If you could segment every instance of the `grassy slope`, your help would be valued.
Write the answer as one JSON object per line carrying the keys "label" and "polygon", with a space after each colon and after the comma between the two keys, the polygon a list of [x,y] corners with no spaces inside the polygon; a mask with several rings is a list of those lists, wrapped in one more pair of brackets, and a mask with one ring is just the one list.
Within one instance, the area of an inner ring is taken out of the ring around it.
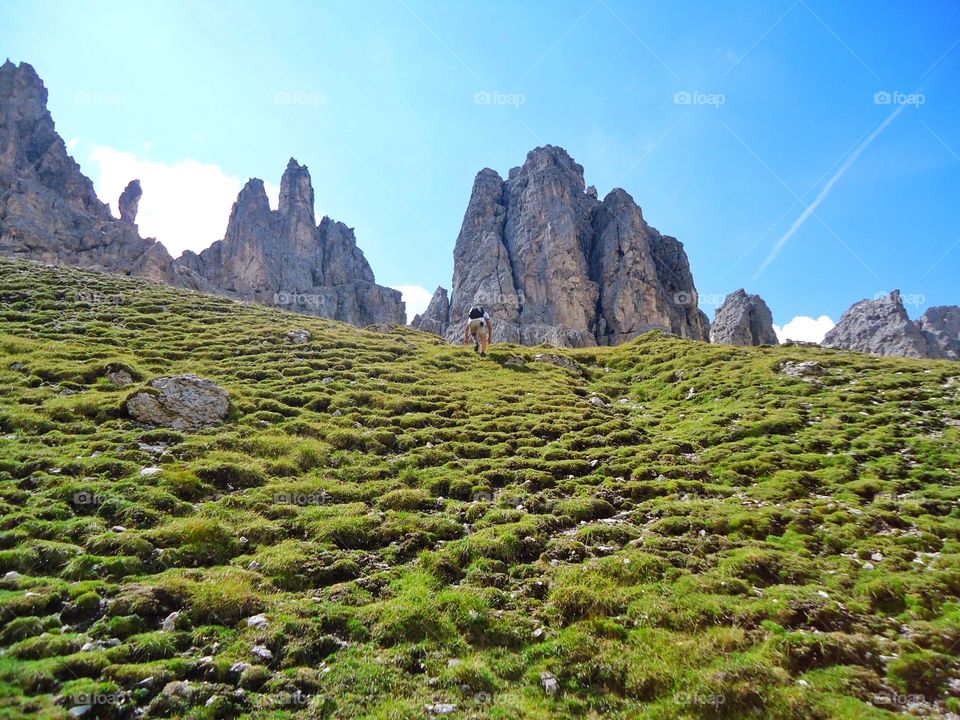
{"label": "grassy slope", "polygon": [[[458,718],[892,717],[868,702],[922,695],[942,707],[960,636],[958,365],[797,348],[721,348],[649,334],[624,347],[556,352],[581,364],[582,374],[533,360],[538,349],[498,345],[487,360],[408,329],[382,334],[108,275],[0,260],[0,572],[17,571],[24,577],[0,581],[0,716],[60,717],[71,704],[93,693],[103,718],[147,706],[149,716],[282,717],[308,706],[320,718],[423,718],[425,703],[454,702]],[[120,410],[131,388],[113,386],[104,376],[108,365],[124,365],[138,380],[190,371],[220,382],[233,396],[232,416],[224,426],[194,434],[140,427]],[[784,360],[815,360],[827,371],[813,383],[777,372]],[[285,343],[286,332],[303,326],[314,334],[307,346]],[[159,693],[167,681],[190,680],[182,698]],[[560,691],[549,697],[539,685],[544,670],[557,676]],[[270,621],[266,630],[248,626],[246,618],[262,611]],[[251,657],[254,644],[273,651],[269,663]],[[160,630],[171,611],[181,611],[173,631]],[[230,669],[237,660],[254,664],[241,674]]]}

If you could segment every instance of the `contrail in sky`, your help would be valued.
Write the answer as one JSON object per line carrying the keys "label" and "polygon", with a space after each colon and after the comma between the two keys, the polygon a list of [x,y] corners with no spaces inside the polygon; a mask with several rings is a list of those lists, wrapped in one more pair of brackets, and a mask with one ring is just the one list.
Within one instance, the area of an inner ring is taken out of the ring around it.
{"label": "contrail in sky", "polygon": [[853,150],[837,171],[824,186],[809,206],[805,208],[782,237],[777,241],[764,261],[753,276],[755,281],[779,254],[781,250],[819,206],[827,197],[834,186],[867,148],[905,108],[906,104],[900,104],[882,123]]}

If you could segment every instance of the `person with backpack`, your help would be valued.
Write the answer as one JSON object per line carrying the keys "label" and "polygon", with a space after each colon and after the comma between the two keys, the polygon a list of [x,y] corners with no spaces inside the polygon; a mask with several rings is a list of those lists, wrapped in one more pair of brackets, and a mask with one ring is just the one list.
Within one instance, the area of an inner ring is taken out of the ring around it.
{"label": "person with backpack", "polygon": [[469,312],[465,330],[464,345],[468,345],[471,338],[473,339],[475,352],[479,351],[480,356],[485,356],[486,352],[487,346],[492,343],[492,336],[493,332],[491,319],[482,306],[472,306]]}

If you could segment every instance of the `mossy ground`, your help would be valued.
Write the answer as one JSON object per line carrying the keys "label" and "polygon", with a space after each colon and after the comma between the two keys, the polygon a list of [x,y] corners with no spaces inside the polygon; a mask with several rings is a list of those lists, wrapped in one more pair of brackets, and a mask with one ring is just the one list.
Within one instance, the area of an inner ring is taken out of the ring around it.
{"label": "mossy ground", "polygon": [[[650,334],[622,347],[550,352],[577,361],[579,372],[536,361],[537,348],[496,345],[486,359],[408,329],[379,333],[104,274],[0,260],[0,573],[19,573],[0,582],[0,716],[60,717],[86,700],[97,717],[228,717],[425,718],[436,703],[456,705],[452,718],[884,718],[922,701],[931,712],[957,711],[949,693],[960,639],[959,381],[958,364],[890,359],[801,347],[723,348]],[[154,376],[193,372],[224,385],[232,396],[231,417],[223,426],[192,433],[142,427],[124,415],[124,399]],[[778,370],[788,360],[818,362],[824,374],[800,380]],[[307,345],[290,344],[285,333],[302,326],[313,334]],[[116,387],[105,375],[122,367],[136,382]],[[548,695],[540,685],[543,671],[555,675],[559,690]],[[247,624],[256,613],[266,614],[266,628]]]}

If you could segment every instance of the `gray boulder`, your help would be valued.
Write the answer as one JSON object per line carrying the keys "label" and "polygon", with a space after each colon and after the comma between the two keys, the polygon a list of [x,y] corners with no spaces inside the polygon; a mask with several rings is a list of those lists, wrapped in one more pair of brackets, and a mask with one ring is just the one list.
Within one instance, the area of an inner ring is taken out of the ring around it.
{"label": "gray boulder", "polygon": [[773,325],[772,313],[767,305],[759,295],[747,294],[743,288],[728,295],[717,311],[710,332],[710,342],[718,344],[726,344],[742,346],[777,345],[778,341]]}
{"label": "gray boulder", "polygon": [[126,402],[126,409],[130,416],[139,422],[182,430],[193,430],[223,422],[229,411],[229,395],[227,391],[212,381],[190,374],[156,378],[150,382],[148,388],[132,395]]}

